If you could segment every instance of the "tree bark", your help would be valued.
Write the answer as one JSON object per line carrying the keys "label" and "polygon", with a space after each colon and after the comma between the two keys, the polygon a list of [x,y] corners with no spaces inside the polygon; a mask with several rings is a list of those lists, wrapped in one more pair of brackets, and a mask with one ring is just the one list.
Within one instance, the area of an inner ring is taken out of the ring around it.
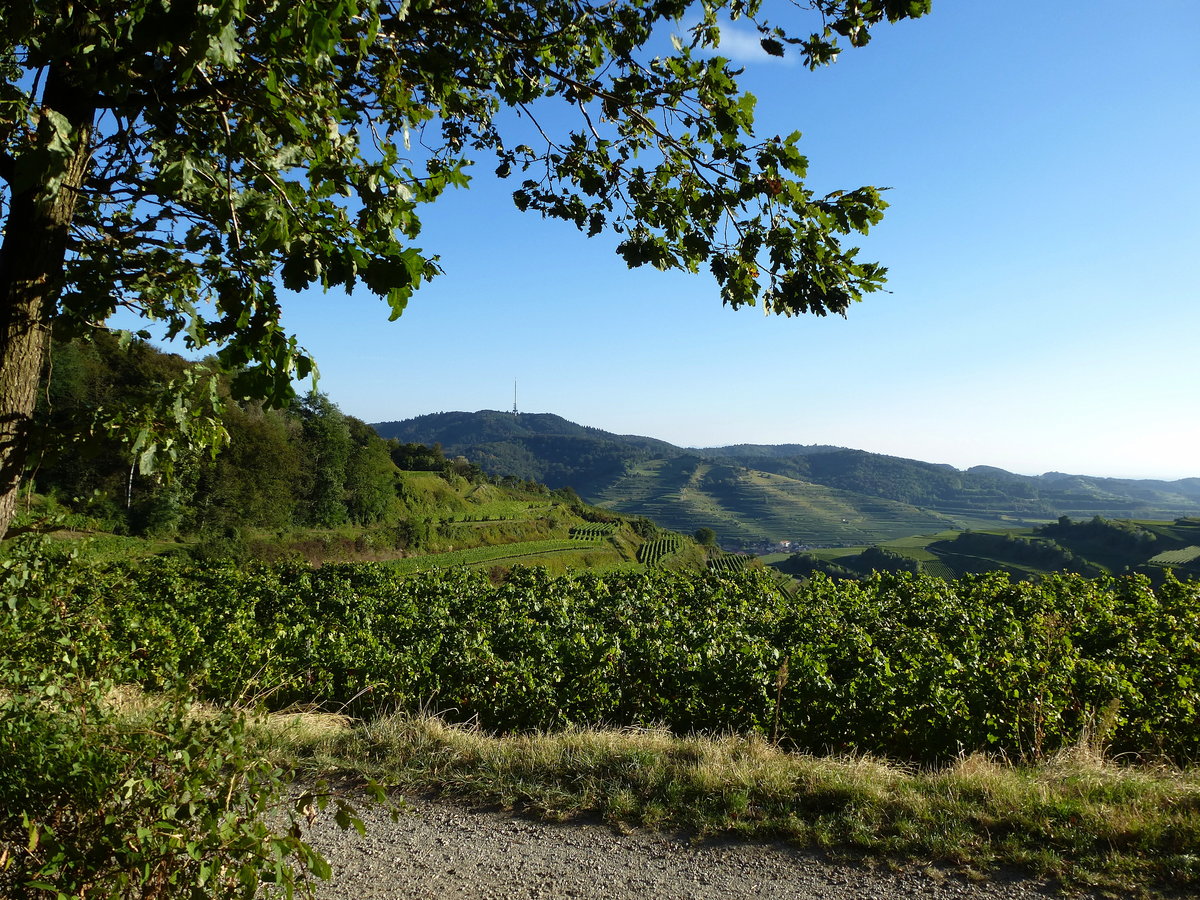
{"label": "tree bark", "polygon": [[[63,283],[67,241],[80,190],[88,171],[95,106],[91,94],[73,81],[69,68],[59,65],[48,71],[41,109],[60,113],[70,126],[67,157],[57,185],[49,179],[27,187],[10,182],[13,191],[0,252],[0,400],[0,539],[5,535],[14,514],[27,459],[30,429],[40,375],[49,341],[49,327]],[[48,148],[57,131],[44,113],[40,119],[34,140],[39,147]]]}

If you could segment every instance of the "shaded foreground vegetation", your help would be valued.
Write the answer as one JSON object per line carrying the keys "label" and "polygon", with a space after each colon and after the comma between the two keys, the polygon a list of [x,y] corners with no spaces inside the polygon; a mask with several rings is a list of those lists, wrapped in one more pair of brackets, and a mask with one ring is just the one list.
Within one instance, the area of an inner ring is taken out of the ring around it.
{"label": "shaded foreground vegetation", "polygon": [[[89,571],[38,546],[10,546],[0,565],[0,824],[0,898],[77,897],[81,898],[254,897],[264,882],[289,890],[310,875],[328,875],[328,865],[302,841],[296,825],[306,808],[324,807],[329,797],[306,796],[288,812],[282,808],[286,774],[261,754],[249,741],[245,711],[233,706],[198,708],[188,680],[163,668],[164,690],[145,697],[127,686],[139,676],[128,647],[112,640],[97,609],[79,593]],[[352,825],[350,809],[339,805],[339,821]]]}

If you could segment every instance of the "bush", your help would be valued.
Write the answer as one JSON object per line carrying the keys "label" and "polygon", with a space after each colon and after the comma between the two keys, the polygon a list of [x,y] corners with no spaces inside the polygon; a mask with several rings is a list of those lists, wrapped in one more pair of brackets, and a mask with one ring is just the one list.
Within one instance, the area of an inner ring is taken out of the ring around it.
{"label": "bush", "polygon": [[[245,714],[234,707],[198,709],[177,679],[163,692],[148,696],[121,686],[140,674],[123,653],[131,649],[111,641],[103,618],[80,590],[95,574],[39,539],[21,539],[0,564],[0,773],[0,895],[6,898],[45,897],[45,891],[63,897],[254,897],[261,883],[275,883],[287,892],[313,875],[328,877],[329,867],[292,827],[300,811],[268,816],[281,802],[287,781],[284,773],[255,756],[248,740]],[[316,800],[306,796],[299,808]]]}

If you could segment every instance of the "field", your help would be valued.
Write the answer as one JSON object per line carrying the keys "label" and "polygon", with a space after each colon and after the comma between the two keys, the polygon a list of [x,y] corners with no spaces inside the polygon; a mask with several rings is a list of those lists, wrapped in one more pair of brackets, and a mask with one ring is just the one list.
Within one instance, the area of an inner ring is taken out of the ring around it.
{"label": "field", "polygon": [[666,528],[689,534],[701,527],[713,527],[723,545],[785,539],[814,544],[849,544],[880,541],[950,527],[970,527],[966,522],[905,505],[773,474],[714,465],[691,457],[644,462],[600,490],[594,498],[599,505],[627,515],[645,515]]}
{"label": "field", "polygon": [[890,541],[882,542],[880,546],[924,563],[936,561],[938,556],[927,548],[931,541],[953,539],[958,532],[945,531],[932,535],[915,535]]}
{"label": "field", "polygon": [[[116,782],[68,780],[88,827],[132,834],[163,846],[182,873],[193,864],[175,836],[203,822],[205,806],[174,803],[181,789],[224,798],[202,786],[231,772],[247,786],[274,777],[244,738],[244,721],[221,711],[229,698],[252,696],[271,709],[330,709],[363,723],[313,755],[335,770],[473,791],[481,797],[519,796],[640,823],[788,837],[818,847],[852,846],[988,866],[1003,860],[1080,883],[1193,892],[1200,887],[1193,851],[1200,834],[1194,782],[1163,767],[1200,762],[1200,582],[1053,575],[1034,585],[994,573],[950,582],[901,574],[838,583],[818,577],[788,593],[768,573],[576,573],[563,577],[517,566],[498,580],[461,568],[405,574],[394,563],[242,566],[164,558],[104,564],[15,555],[3,561],[0,676],[1,733],[0,836],[18,867],[0,872],[0,884],[42,853],[97,844],[94,836],[71,839],[72,816],[30,830],[18,814],[39,790],[62,803],[63,785],[44,781],[46,762],[120,773]],[[1054,759],[1101,752],[1156,764],[1146,775],[1008,776],[999,758],[1053,772]],[[655,754],[633,740],[592,739],[580,728],[594,723],[660,731]],[[401,741],[402,710],[440,713],[439,729]],[[170,696],[178,685],[217,706],[199,718]],[[123,800],[90,793],[131,780],[144,787]],[[139,685],[144,695],[113,708],[114,685]],[[259,839],[234,830],[221,852],[257,847]],[[471,750],[444,723],[473,722]],[[852,787],[837,759],[872,773]],[[143,724],[121,724],[140,703],[153,710]],[[87,703],[62,706],[62,683]],[[734,769],[696,768],[728,756]],[[921,777],[921,797],[900,798]],[[279,852],[301,851],[284,835]]]}
{"label": "field", "polygon": [[[812,549],[806,552],[815,559],[853,569],[856,558],[873,546],[917,563],[921,572],[943,578],[956,578],[969,574],[1002,571],[1021,577],[1040,577],[1056,571],[1072,571],[1087,575],[1142,572],[1161,579],[1164,569],[1174,568],[1186,575],[1197,573],[1200,560],[1200,528],[1194,520],[1158,521],[1106,520],[1095,518],[1062,525],[1054,522],[1038,528],[988,528],[970,532],[946,531],[923,535],[914,535],[867,545]],[[788,554],[775,554],[762,558],[767,565],[787,566]]]}

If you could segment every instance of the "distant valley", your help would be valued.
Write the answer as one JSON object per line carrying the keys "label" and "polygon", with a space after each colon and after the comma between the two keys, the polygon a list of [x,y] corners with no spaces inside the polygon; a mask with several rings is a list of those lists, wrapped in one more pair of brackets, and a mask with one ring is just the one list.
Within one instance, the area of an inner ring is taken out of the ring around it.
{"label": "distant valley", "polygon": [[1167,519],[1200,514],[1200,477],[1170,481],[1107,478],[1053,473],[1029,477],[982,465],[963,471],[950,466],[825,445],[739,445],[700,449],[683,448],[651,437],[617,434],[584,426],[554,415],[487,411],[438,413],[373,426],[380,435],[407,443],[439,444],[448,456],[463,456],[489,473],[513,475],[559,488],[570,486],[586,500],[624,514],[646,516],[665,528],[686,532],[710,526],[726,548],[766,549],[787,540],[803,546],[857,545],[952,529],[1010,527],[1046,522],[1062,516]]}

